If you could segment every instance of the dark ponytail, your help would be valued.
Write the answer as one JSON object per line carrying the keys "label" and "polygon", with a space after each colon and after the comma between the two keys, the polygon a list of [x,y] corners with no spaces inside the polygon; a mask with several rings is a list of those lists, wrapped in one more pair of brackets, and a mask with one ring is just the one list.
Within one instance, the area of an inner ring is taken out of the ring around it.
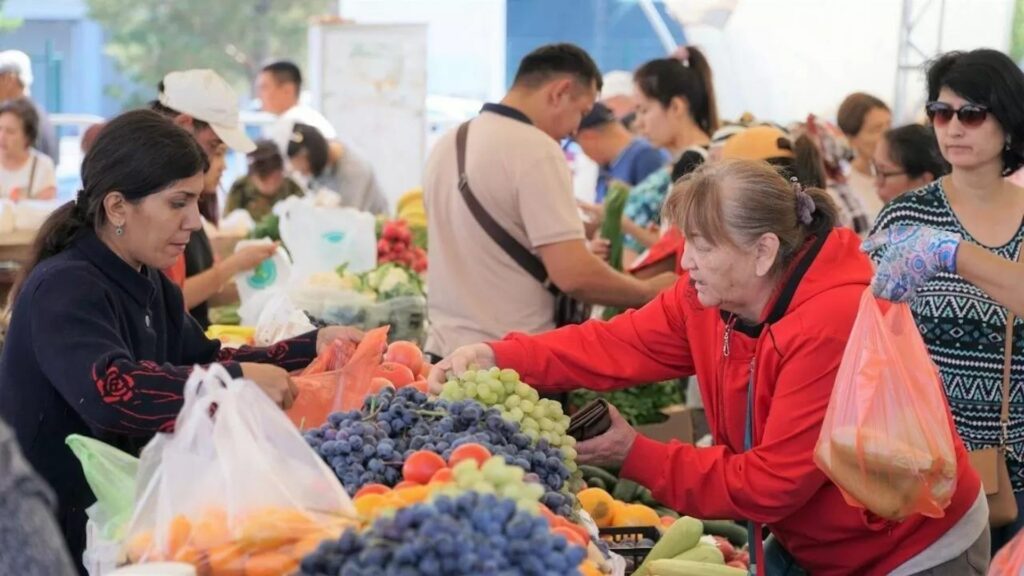
{"label": "dark ponytail", "polygon": [[82,162],[81,174],[83,186],[74,201],[64,204],[49,216],[37,233],[28,261],[19,274],[10,294],[9,304],[13,305],[25,281],[39,263],[64,251],[86,230],[99,231],[106,222],[106,214],[103,204],[107,195],[117,190],[130,202],[136,203],[176,182],[204,172],[208,167],[206,156],[192,135],[163,116],[150,110],[136,110],[122,114],[106,124]]}
{"label": "dark ponytail", "polygon": [[827,176],[823,158],[817,146],[809,136],[801,134],[793,143],[793,152],[795,156],[792,176],[796,177],[801,184],[809,188],[819,188],[823,189],[827,187]]}
{"label": "dark ponytail", "polygon": [[673,98],[678,97],[685,99],[689,106],[691,115],[695,123],[709,136],[719,128],[718,112],[711,68],[706,56],[696,47],[687,47],[683,53],[685,60],[675,57],[652,60],[641,66],[634,74],[634,81],[642,93],[649,98],[656,100],[667,109]]}

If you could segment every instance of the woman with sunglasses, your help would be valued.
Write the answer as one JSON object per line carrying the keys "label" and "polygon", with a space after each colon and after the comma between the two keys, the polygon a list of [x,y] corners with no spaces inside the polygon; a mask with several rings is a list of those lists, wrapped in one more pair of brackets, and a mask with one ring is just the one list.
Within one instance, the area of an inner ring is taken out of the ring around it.
{"label": "woman with sunglasses", "polygon": [[[933,125],[942,155],[952,168],[949,175],[892,201],[879,216],[874,237],[866,246],[880,266],[874,284],[882,295],[913,297],[909,304],[932,358],[940,371],[957,428],[969,450],[1001,445],[1000,419],[1007,310],[956,271],[956,252],[961,239],[1009,261],[1017,258],[1024,240],[1024,191],[1004,178],[1024,165],[1024,74],[1009,57],[992,49],[947,53],[932,64],[927,75],[929,101],[925,110]],[[1024,404],[1020,400],[1024,383],[1024,329],[1018,324],[1012,349],[1010,423],[1024,421]],[[1024,506],[1024,426],[1011,426],[1006,441],[1007,464],[1019,508]],[[993,551],[1006,543],[1024,524],[1023,514],[1016,523],[993,531]],[[983,508],[968,516],[971,531],[981,531],[988,518]],[[929,280],[917,283],[910,278],[932,267]],[[892,284],[914,288],[903,292],[881,289]],[[932,229],[926,234],[919,227]]]}

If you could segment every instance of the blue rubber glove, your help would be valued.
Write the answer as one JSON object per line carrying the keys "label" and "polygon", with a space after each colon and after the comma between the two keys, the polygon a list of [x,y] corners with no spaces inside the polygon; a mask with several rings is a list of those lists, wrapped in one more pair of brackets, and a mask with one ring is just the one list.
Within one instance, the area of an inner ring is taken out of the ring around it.
{"label": "blue rubber glove", "polygon": [[874,234],[862,243],[861,250],[869,254],[883,249],[871,286],[874,293],[877,297],[903,303],[914,298],[919,288],[940,272],[956,273],[956,253],[962,238],[959,234],[924,227],[906,226],[895,226]]}

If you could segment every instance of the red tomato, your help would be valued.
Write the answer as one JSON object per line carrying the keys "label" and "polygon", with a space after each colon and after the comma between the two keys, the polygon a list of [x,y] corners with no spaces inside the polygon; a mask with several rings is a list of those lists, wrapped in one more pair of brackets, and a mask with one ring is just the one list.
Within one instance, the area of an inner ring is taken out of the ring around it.
{"label": "red tomato", "polygon": [[412,387],[421,392],[425,393],[429,393],[429,386],[426,380],[420,379],[409,385],[409,387]]}
{"label": "red tomato", "polygon": [[420,484],[426,484],[441,469],[446,467],[444,459],[436,453],[421,450],[414,453],[406,460],[402,468],[403,478],[407,481],[411,481]]}
{"label": "red tomato", "polygon": [[397,388],[401,388],[414,382],[416,379],[412,371],[407,367],[394,362],[384,362],[372,373],[372,378],[383,378],[388,380]]}
{"label": "red tomato", "polygon": [[358,498],[361,496],[368,494],[385,494],[391,491],[391,488],[379,483],[369,483],[360,488],[352,498]]}
{"label": "red tomato", "polygon": [[369,392],[372,396],[378,394],[386,388],[395,388],[395,386],[389,379],[381,377],[372,377],[370,384]]}
{"label": "red tomato", "polygon": [[459,446],[453,450],[449,458],[448,465],[452,467],[464,460],[471,459],[476,461],[478,466],[482,466],[492,455],[487,448],[479,444],[473,443],[468,443]]}
{"label": "red tomato", "polygon": [[423,354],[416,344],[406,341],[396,341],[388,346],[387,351],[384,356],[385,362],[392,362],[400,364],[410,369],[414,375],[420,374],[424,364]]}

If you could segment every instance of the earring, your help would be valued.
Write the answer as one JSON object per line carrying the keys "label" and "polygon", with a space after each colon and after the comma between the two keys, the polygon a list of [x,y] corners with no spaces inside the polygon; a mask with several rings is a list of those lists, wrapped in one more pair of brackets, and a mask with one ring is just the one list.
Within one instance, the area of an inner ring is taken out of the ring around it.
{"label": "earring", "polygon": [[115,234],[118,236],[122,236],[124,232],[124,230],[122,226],[118,226],[115,230]]}
{"label": "earring", "polygon": [[1011,143],[1011,138],[1007,135],[1005,142],[1004,150],[1009,151],[1010,151]]}

